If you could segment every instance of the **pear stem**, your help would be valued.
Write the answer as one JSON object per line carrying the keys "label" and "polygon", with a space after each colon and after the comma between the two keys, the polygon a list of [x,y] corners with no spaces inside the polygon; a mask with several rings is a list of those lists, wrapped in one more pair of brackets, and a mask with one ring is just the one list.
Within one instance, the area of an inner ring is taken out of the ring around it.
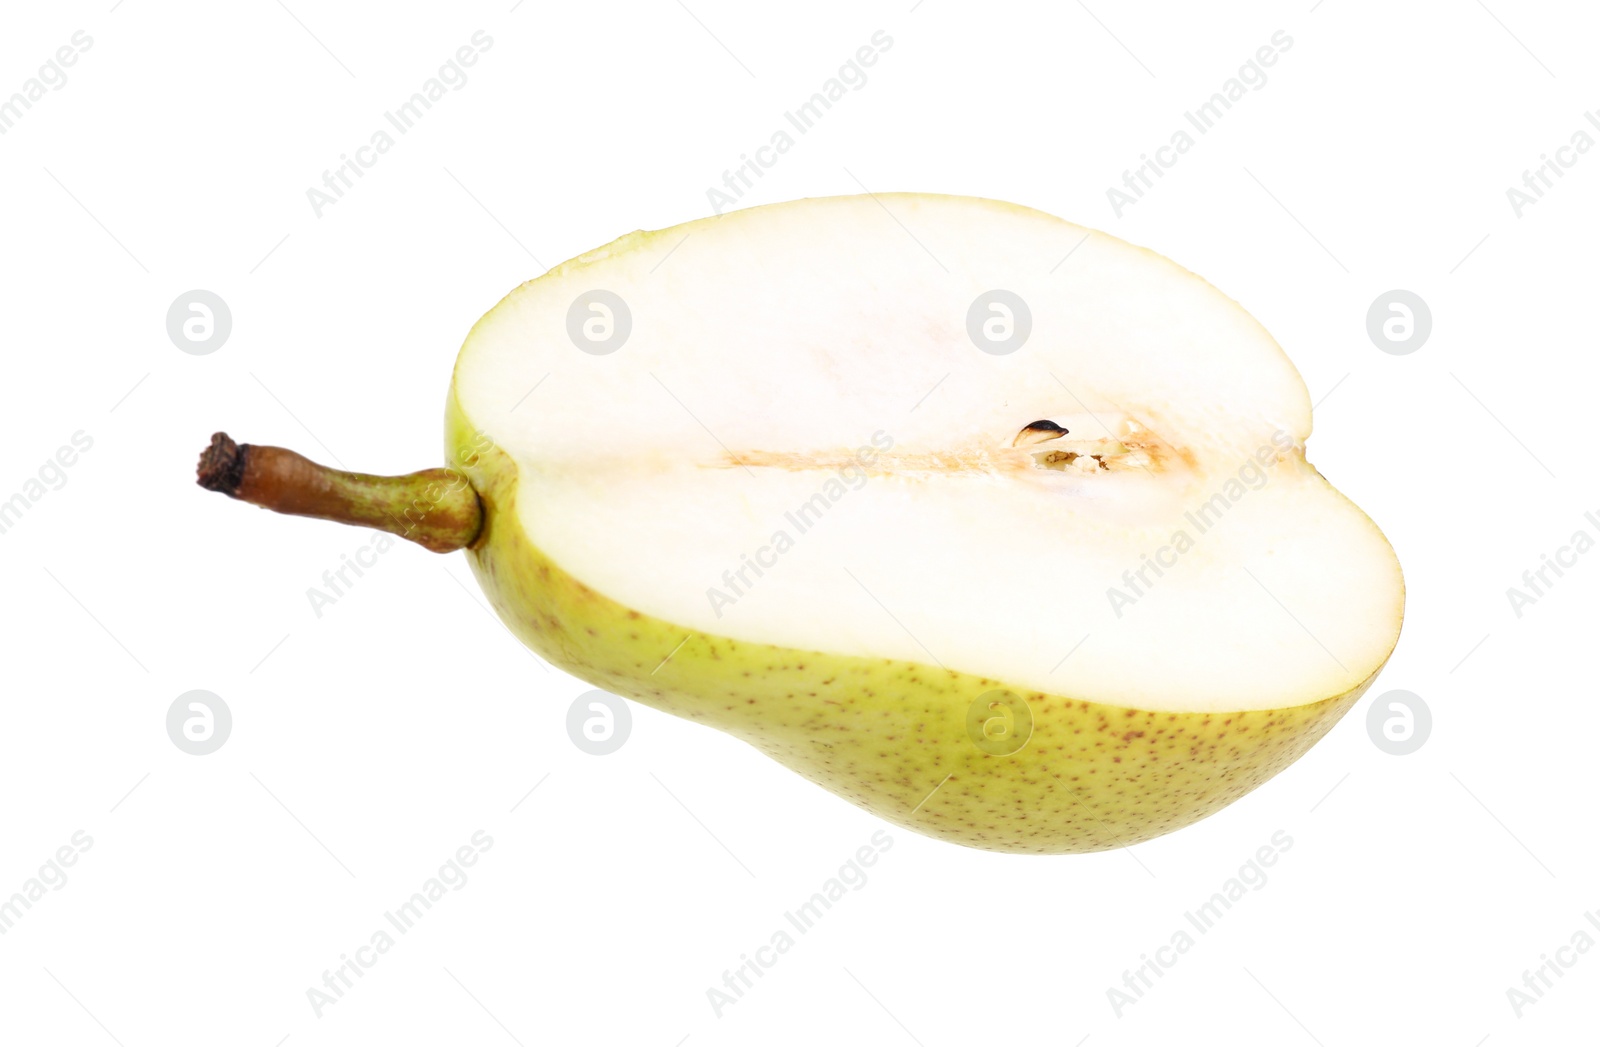
{"label": "pear stem", "polygon": [[457,470],[438,468],[392,477],[352,473],[320,465],[290,450],[272,446],[239,444],[219,431],[198,460],[198,485],[273,511],[374,528],[402,537],[438,553],[470,547],[482,530],[483,513],[479,498],[464,475]]}

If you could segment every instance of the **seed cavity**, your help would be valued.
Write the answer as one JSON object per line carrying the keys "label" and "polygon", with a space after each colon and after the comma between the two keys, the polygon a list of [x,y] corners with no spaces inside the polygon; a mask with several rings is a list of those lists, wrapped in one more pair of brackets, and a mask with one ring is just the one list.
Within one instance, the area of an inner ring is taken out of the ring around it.
{"label": "seed cavity", "polygon": [[1074,471],[1082,473],[1090,473],[1110,470],[1104,456],[1097,454],[1086,454],[1074,451],[1051,450],[1032,454],[1038,468],[1062,471]]}

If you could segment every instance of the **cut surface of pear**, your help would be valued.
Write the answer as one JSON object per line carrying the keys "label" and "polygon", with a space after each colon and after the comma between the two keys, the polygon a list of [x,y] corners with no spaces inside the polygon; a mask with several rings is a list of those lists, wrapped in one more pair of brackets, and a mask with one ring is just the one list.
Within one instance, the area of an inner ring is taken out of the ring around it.
{"label": "cut surface of pear", "polygon": [[1404,597],[1399,564],[1380,530],[1304,460],[1312,413],[1303,380],[1269,334],[1230,298],[1162,256],[1032,210],[973,198],[897,194],[794,201],[620,238],[519,287],[478,322],[461,350],[448,403],[446,455],[477,491],[484,523],[468,554],[488,597],[514,634],[558,666],[614,692],[727,731],[884,819],[954,842],[995,850],[1048,853],[1102,849],[1150,838],[1209,815],[1283,769],[1326,732],[1371,682],[1398,640]]}

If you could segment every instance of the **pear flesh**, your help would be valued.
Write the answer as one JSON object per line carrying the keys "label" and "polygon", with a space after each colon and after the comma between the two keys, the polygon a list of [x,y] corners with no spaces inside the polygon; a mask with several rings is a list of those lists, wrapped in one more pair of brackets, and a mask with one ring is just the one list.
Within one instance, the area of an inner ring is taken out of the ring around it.
{"label": "pear flesh", "polygon": [[482,501],[484,526],[468,553],[480,582],[511,631],[554,664],[598,686],[741,737],[799,773],[889,821],[942,839],[994,851],[1057,853],[1122,847],[1210,815],[1281,770],[1321,737],[1370,684],[1398,640],[1404,596],[1399,564],[1380,530],[1304,460],[1312,413],[1304,383],[1272,337],[1235,302],[1162,256],[1035,211],[985,200],[906,194],[794,201],[623,237],[516,289],[476,324],[459,355],[448,405],[446,453]]}

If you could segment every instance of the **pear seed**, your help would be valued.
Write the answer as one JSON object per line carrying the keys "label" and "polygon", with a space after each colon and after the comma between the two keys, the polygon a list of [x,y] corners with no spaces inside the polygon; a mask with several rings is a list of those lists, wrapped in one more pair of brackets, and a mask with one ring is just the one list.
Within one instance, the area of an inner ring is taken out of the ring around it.
{"label": "pear seed", "polygon": [[1027,446],[1055,439],[1067,434],[1069,430],[1050,420],[1040,420],[1030,423],[1021,430],[1014,439],[1012,446],[1017,447]]}

